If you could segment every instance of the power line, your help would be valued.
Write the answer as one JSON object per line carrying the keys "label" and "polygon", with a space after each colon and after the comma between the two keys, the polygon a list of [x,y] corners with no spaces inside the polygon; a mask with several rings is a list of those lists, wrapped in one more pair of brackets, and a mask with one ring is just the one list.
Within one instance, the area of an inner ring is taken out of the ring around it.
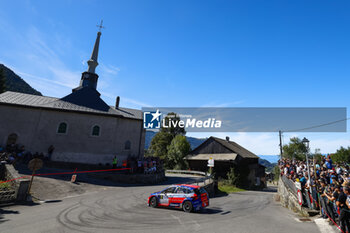
{"label": "power line", "polygon": [[299,129],[295,130],[291,130],[281,131],[280,129],[279,134],[280,144],[279,144],[281,152],[280,151],[281,155],[283,153],[283,149],[282,149],[284,142],[284,137],[283,133],[288,132],[297,132],[312,129],[329,125],[337,123],[344,121],[350,120],[350,118],[346,118],[344,119],[343,119],[326,123],[309,127]]}
{"label": "power line", "polygon": [[344,121],[350,120],[350,118],[345,118],[347,119],[343,119],[335,121],[322,124],[309,127],[294,130],[290,130],[282,131],[283,132],[296,132],[312,129],[321,127],[337,123]]}

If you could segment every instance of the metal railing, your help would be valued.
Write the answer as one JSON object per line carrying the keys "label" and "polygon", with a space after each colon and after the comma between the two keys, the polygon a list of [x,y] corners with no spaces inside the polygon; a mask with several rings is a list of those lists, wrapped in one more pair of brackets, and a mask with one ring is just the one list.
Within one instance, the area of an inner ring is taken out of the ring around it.
{"label": "metal railing", "polygon": [[281,179],[285,185],[291,192],[293,195],[297,197],[297,189],[294,182],[286,177],[286,176],[283,175],[282,174]]}
{"label": "metal railing", "polygon": [[166,170],[166,173],[173,173],[186,174],[199,175],[203,176],[207,176],[207,173],[205,172],[197,171],[181,170]]}
{"label": "metal railing", "polygon": [[190,182],[188,183],[193,183],[199,186],[205,186],[213,182],[214,181],[213,177],[209,174],[205,172],[198,171],[180,170],[167,170],[164,172],[169,173],[181,174],[198,175],[202,176],[204,177],[195,181],[197,182]]}

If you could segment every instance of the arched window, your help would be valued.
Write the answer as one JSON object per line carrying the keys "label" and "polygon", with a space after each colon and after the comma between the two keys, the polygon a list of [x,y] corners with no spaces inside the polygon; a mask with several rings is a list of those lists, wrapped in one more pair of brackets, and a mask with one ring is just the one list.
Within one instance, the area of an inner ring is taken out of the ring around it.
{"label": "arched window", "polygon": [[130,150],[131,148],[131,143],[128,139],[125,143],[125,150]]}
{"label": "arched window", "polygon": [[16,144],[18,136],[16,135],[18,134],[13,133],[9,135],[7,141],[6,145]]}
{"label": "arched window", "polygon": [[96,126],[93,126],[91,134],[93,136],[99,136],[100,134],[100,127],[98,125],[94,125]]}
{"label": "arched window", "polygon": [[57,133],[60,134],[66,134],[67,132],[67,123],[63,122],[61,122],[58,127]]}

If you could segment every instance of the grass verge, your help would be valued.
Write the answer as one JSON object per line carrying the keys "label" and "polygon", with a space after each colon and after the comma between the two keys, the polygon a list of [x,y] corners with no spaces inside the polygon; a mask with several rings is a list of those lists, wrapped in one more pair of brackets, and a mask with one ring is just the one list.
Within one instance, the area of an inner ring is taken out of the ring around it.
{"label": "grass verge", "polygon": [[233,185],[228,184],[224,182],[219,182],[218,184],[218,188],[220,192],[227,193],[227,194],[232,193],[245,191],[247,190],[243,189],[237,187]]}

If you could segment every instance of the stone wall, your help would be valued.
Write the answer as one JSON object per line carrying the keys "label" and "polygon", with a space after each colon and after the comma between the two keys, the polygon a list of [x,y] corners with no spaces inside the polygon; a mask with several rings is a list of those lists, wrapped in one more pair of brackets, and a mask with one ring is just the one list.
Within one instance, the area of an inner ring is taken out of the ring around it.
{"label": "stone wall", "polygon": [[[5,105],[0,105],[0,122],[7,122],[0,129],[0,145],[6,145],[8,135],[14,133],[18,135],[17,143],[25,146],[27,150],[46,154],[50,145],[55,147],[51,160],[74,163],[101,164],[111,163],[114,155],[118,155],[118,166],[128,157],[143,157],[144,149],[145,133],[142,120],[138,120],[118,117],[92,114],[42,109]],[[67,133],[63,134],[57,134],[58,125],[62,122],[67,123]],[[100,126],[100,136],[91,136],[92,127],[96,125]],[[131,149],[125,149],[125,145],[126,141],[131,141]]]}
{"label": "stone wall", "polygon": [[292,189],[287,185],[285,183],[281,177],[280,178],[278,182],[278,193],[281,204],[283,206],[301,215],[302,216],[309,216],[308,212],[299,204],[298,199],[296,195]]}
{"label": "stone wall", "polygon": [[29,179],[18,179],[21,177],[12,165],[8,164],[1,164],[1,165],[5,169],[1,169],[3,173],[4,174],[1,174],[3,180],[10,180],[12,181],[8,182],[10,185],[10,189],[3,191],[0,192],[0,201],[1,203],[12,202],[22,202],[26,201],[27,197],[27,194],[29,186]]}

